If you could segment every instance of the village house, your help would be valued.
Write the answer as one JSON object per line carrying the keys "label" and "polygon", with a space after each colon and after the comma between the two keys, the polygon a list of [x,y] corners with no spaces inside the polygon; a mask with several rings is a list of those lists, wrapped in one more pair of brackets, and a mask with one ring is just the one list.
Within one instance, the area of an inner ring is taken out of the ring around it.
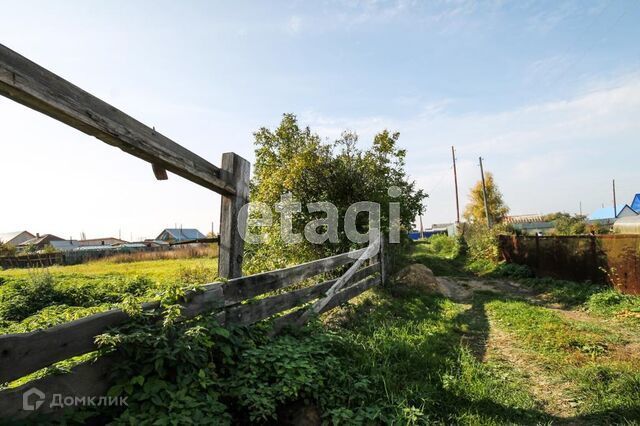
{"label": "village house", "polygon": [[0,236],[0,243],[10,245],[16,247],[21,244],[36,237],[36,236],[27,231],[15,231],[17,232],[1,233]]}
{"label": "village house", "polygon": [[198,240],[207,238],[206,236],[196,229],[169,228],[162,231],[155,240],[163,241],[171,243],[191,241]]}

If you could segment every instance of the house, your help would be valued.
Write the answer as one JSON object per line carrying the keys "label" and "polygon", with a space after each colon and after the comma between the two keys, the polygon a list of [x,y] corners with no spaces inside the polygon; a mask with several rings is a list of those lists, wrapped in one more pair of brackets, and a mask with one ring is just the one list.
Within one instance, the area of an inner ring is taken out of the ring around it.
{"label": "house", "polygon": [[553,221],[545,220],[544,216],[539,214],[529,214],[525,215],[505,216],[503,223],[510,225],[514,229],[521,232],[526,235],[538,235],[551,233],[554,229],[555,225]]}
{"label": "house", "polygon": [[127,241],[120,239],[112,237],[108,237],[104,238],[87,239],[76,241],[79,247],[96,246],[110,246],[122,244],[127,243]]}
{"label": "house", "polygon": [[51,234],[45,234],[40,237],[40,234],[36,234],[36,237],[23,242],[16,247],[20,250],[25,250],[29,248],[36,251],[42,250],[53,242],[58,241],[63,241],[63,239]]}
{"label": "house", "polygon": [[0,234],[0,243],[11,245],[15,247],[36,237],[28,231],[18,231],[16,232],[4,233]]}
{"label": "house", "polygon": [[616,213],[614,216],[614,210],[613,206],[605,207],[599,209],[591,213],[587,218],[588,222],[593,224],[597,224],[610,225],[614,223],[616,219],[620,218],[637,216],[639,214],[627,204],[618,204],[616,207]]}
{"label": "house", "polygon": [[70,251],[88,247],[94,248],[106,248],[126,244],[129,242],[113,237],[109,237],[105,238],[100,238],[80,240],[70,240],[52,241],[50,246],[59,251]]}
{"label": "house", "polygon": [[177,242],[182,242],[203,239],[207,237],[196,229],[185,229],[167,228],[162,231],[155,240],[157,240],[174,243]]}

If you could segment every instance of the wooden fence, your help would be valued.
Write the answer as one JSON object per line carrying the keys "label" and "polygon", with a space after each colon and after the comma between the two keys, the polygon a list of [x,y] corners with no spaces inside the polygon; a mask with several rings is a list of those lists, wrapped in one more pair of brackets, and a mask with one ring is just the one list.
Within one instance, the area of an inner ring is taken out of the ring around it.
{"label": "wooden fence", "polygon": [[[370,247],[283,269],[205,285],[201,291],[187,293],[183,305],[182,317],[186,319],[205,313],[216,316],[221,325],[249,325],[317,300],[310,308],[302,308],[274,318],[273,327],[275,332],[289,324],[301,323],[307,319],[309,314],[326,312],[384,281],[387,270],[383,244],[376,255]],[[0,336],[0,383],[12,381],[60,361],[97,350],[94,337],[130,320],[129,316],[121,310],[115,309],[36,332]],[[47,413],[57,410],[51,404],[53,395],[60,394],[66,397],[96,397],[105,396],[110,384],[108,379],[111,365],[115,362],[113,356],[105,356],[94,362],[79,365],[66,374],[49,376],[0,392],[0,418],[22,418],[33,412],[23,410],[23,394],[35,387],[47,396],[37,413]],[[341,277],[244,303],[251,299],[289,287],[306,279],[334,271],[347,265],[352,265]],[[144,305],[145,311],[159,308],[158,302]]]}
{"label": "wooden fence", "polygon": [[[167,180],[169,171],[221,195],[218,274],[230,281],[207,284],[202,291],[189,293],[184,301],[183,318],[190,318],[203,313],[214,314],[222,325],[248,325],[292,309],[317,299],[309,311],[304,309],[285,314],[274,320],[275,331],[289,323],[302,323],[311,315],[327,311],[385,280],[386,269],[383,250],[372,264],[363,266],[375,243],[364,249],[284,269],[242,278],[244,243],[240,232],[247,224],[247,212],[242,207],[248,202],[250,163],[235,153],[223,153],[220,168],[183,147],[155,130],[6,47],[0,44],[0,95],[47,115],[151,164],[153,173],[158,180]],[[0,336],[0,383],[9,382],[55,363],[96,350],[94,337],[130,319],[122,310],[112,310],[51,328],[31,333]],[[93,363],[85,363],[74,368],[67,374],[47,376],[19,387],[0,392],[0,418],[25,416],[30,413],[23,410],[23,398],[35,388],[46,396],[37,413],[52,412],[50,397],[56,394],[71,398],[88,398],[94,396],[104,396],[109,386],[108,376],[114,357],[106,356]],[[349,264],[353,264],[342,277],[247,303],[243,302],[274,291],[287,288],[308,278],[330,272]],[[148,303],[143,309],[159,309],[159,303]]]}
{"label": "wooden fence", "polygon": [[613,235],[548,236],[500,236],[500,247],[503,258],[510,262],[529,266],[537,275],[576,281],[590,281],[598,283],[609,283],[622,292],[630,294],[640,294],[640,236],[636,235]]}
{"label": "wooden fence", "polygon": [[17,256],[0,257],[0,268],[6,269],[13,268],[41,268],[64,264],[65,262],[63,253],[48,253],[46,254],[32,254]]}

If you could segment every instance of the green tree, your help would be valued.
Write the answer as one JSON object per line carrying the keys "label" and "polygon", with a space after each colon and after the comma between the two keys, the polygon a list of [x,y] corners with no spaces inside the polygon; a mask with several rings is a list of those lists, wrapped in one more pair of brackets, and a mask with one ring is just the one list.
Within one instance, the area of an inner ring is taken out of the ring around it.
{"label": "green tree", "polygon": [[554,221],[555,234],[560,235],[575,235],[587,233],[587,227],[586,216],[580,215],[572,215],[568,213],[560,212],[547,215],[543,218],[547,221]]}
{"label": "green tree", "polygon": [[10,244],[0,242],[0,257],[9,256],[15,256],[16,252],[16,247]]}
{"label": "green tree", "polygon": [[[485,175],[485,180],[487,196],[487,203],[489,215],[492,224],[500,223],[508,213],[509,209],[504,202],[501,193],[496,184],[492,173],[488,172]],[[484,203],[484,198],[481,179],[471,189],[469,196],[469,203],[466,208],[464,214],[464,218],[468,221],[474,223],[486,222],[486,217]]]}
{"label": "green tree", "polygon": [[[359,201],[371,201],[381,204],[381,225],[383,230],[389,230],[389,201],[401,202],[401,226],[406,230],[411,229],[413,220],[422,210],[425,193],[415,188],[415,183],[409,180],[404,169],[406,152],[398,147],[399,133],[382,132],[375,136],[371,148],[363,150],[358,147],[358,135],[346,131],[339,139],[332,143],[324,141],[307,127],[300,127],[294,114],[285,114],[279,126],[274,131],[263,127],[255,133],[255,159],[250,198],[251,202],[262,202],[271,207],[279,203],[282,194],[291,193],[294,199],[302,203],[302,212],[293,216],[293,233],[303,233],[305,225],[312,220],[326,217],[325,213],[309,213],[305,207],[308,203],[326,201],[333,203],[338,209],[339,224],[338,244],[313,245],[305,240],[296,245],[286,245],[281,241],[279,214],[273,214],[274,222],[272,227],[260,231],[267,236],[266,244],[247,246],[248,270],[267,269],[347,251],[351,245],[344,233],[343,219],[348,206]],[[400,188],[400,195],[392,198],[387,192],[392,185]],[[366,215],[359,215],[359,228],[366,226]]]}

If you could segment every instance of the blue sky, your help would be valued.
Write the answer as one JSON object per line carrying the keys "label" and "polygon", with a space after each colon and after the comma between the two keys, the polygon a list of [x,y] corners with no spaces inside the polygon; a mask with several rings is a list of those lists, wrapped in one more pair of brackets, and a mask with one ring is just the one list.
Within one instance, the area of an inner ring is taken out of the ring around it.
{"label": "blue sky", "polygon": [[[333,140],[345,129],[358,131],[363,148],[382,128],[401,131],[401,143],[408,151],[407,170],[430,195],[424,223],[447,222],[455,218],[450,145],[458,150],[461,203],[466,204],[468,189],[478,178],[477,156],[483,156],[513,214],[577,211],[581,201],[585,214],[611,201],[611,178],[617,179],[618,201],[629,202],[640,189],[637,167],[640,149],[640,4],[635,0],[554,1],[305,1],[282,2],[0,1],[0,42],[123,110],[218,165],[223,152],[234,151],[252,160],[252,132],[263,126],[275,126],[284,112],[292,112],[322,136]],[[156,182],[148,164],[4,98],[0,98],[0,179],[13,185],[3,185],[3,200],[11,207],[0,209],[0,231],[26,230],[78,237],[83,230],[89,238],[118,234],[128,238],[150,237],[175,224],[207,230],[219,221],[219,197],[174,175],[166,182]]]}

